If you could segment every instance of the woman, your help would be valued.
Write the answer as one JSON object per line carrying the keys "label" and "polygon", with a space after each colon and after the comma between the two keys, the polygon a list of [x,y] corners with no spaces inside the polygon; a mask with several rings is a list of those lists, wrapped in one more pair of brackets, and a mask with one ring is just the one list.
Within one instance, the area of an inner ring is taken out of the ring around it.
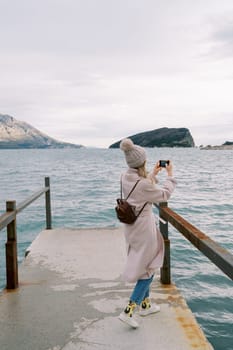
{"label": "woman", "polygon": [[[124,224],[124,229],[127,251],[127,259],[125,269],[123,273],[123,279],[127,282],[131,282],[136,283],[128,304],[118,318],[135,329],[139,326],[137,321],[134,316],[135,309],[139,306],[139,315],[144,316],[160,311],[159,305],[151,304],[149,297],[149,289],[156,269],[162,267],[164,256],[164,244],[162,236],[156,225],[152,209],[152,203],[167,202],[176,185],[176,181],[173,177],[172,163],[169,161],[165,168],[160,166],[159,161],[155,166],[151,174],[147,174],[146,167],[146,153],[143,147],[134,144],[131,139],[124,139],[120,145],[120,149],[124,152],[126,161],[129,168],[121,177],[123,194],[125,199],[137,181],[140,180],[128,199],[128,202],[135,207],[137,214],[146,202],[147,203],[134,224]],[[162,187],[157,186],[156,176],[162,169],[166,170],[168,176]]]}

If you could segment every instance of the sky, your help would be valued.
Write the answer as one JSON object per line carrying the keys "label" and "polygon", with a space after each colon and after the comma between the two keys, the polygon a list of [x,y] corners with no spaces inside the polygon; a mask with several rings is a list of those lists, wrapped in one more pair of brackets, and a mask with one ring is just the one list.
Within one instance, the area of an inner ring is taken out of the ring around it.
{"label": "sky", "polygon": [[228,141],[233,141],[233,0],[39,0],[0,0],[0,113],[10,115],[19,120],[27,122],[41,131],[56,139],[92,147],[106,147],[123,138],[141,132],[148,131],[162,127],[185,127],[190,130],[196,145],[218,145]]}

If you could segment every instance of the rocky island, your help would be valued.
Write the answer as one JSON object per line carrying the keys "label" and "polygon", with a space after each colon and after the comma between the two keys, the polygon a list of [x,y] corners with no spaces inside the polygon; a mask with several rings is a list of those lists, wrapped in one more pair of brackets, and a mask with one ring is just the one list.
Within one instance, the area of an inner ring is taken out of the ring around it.
{"label": "rocky island", "polygon": [[0,114],[0,149],[12,149],[25,148],[23,149],[42,148],[44,149],[49,148],[79,148],[83,146],[78,145],[59,141],[41,132],[27,123],[17,120],[11,116],[7,115]]}
{"label": "rocky island", "polygon": [[[153,130],[136,134],[135,135],[127,136],[129,138],[136,144],[145,147],[196,147],[192,136],[190,132],[187,128],[170,128],[164,127],[157,129]],[[109,148],[119,148],[121,140],[120,140],[115,143],[109,146]]]}
{"label": "rocky island", "polygon": [[233,150],[233,142],[227,141],[224,144],[220,145],[216,145],[214,146],[208,145],[204,147],[205,146],[200,146],[200,149],[203,150]]}

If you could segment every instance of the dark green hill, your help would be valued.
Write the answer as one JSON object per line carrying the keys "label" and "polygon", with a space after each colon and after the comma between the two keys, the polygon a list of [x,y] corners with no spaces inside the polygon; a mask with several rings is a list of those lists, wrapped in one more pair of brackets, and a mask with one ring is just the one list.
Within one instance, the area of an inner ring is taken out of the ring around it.
{"label": "dark green hill", "polygon": [[[136,144],[145,147],[196,147],[192,136],[190,132],[187,128],[169,128],[165,127],[149,131],[136,134],[126,137],[129,138]],[[121,139],[115,143],[109,146],[109,148],[119,148],[119,143],[120,145]]]}

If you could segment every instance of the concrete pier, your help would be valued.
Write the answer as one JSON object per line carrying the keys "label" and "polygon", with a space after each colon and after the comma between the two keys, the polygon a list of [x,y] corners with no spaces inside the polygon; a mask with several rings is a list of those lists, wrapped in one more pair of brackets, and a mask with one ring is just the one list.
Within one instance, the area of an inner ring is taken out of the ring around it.
{"label": "concrete pier", "polygon": [[206,339],[195,318],[174,284],[167,286],[161,284],[156,277],[152,287],[152,299],[160,305],[161,309],[159,313],[142,318],[138,317],[141,326],[135,330],[124,324],[117,317],[128,301],[133,285],[122,283],[121,274],[125,261],[125,246],[121,227],[117,229],[59,229],[42,231],[29,248],[29,253],[21,265],[19,272],[19,288],[12,292],[3,291],[0,295],[0,350],[153,350],[214,350]]}

